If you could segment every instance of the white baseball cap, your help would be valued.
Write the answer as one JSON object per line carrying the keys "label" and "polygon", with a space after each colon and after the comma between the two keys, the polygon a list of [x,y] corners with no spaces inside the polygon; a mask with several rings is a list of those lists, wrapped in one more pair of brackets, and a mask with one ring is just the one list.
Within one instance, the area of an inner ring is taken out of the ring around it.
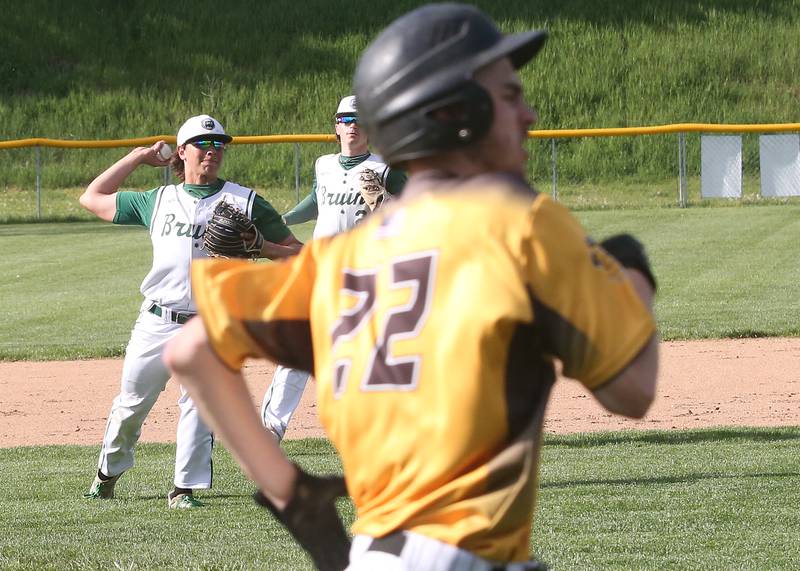
{"label": "white baseball cap", "polygon": [[335,117],[346,115],[357,115],[356,100],[355,96],[351,95],[345,97],[341,100],[339,104],[336,112]]}
{"label": "white baseball cap", "polygon": [[177,145],[180,146],[193,139],[201,137],[207,137],[211,139],[218,140],[228,143],[232,140],[232,137],[226,134],[222,125],[216,120],[208,115],[199,115],[189,118],[180,128],[177,135]]}

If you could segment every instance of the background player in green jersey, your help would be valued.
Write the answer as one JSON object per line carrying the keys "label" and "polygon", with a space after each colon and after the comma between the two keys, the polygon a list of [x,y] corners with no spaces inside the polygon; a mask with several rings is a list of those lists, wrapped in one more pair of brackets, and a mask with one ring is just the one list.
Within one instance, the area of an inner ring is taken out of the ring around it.
{"label": "background player in green jersey", "polygon": [[315,162],[312,190],[301,202],[283,216],[286,223],[292,225],[316,219],[313,238],[333,235],[351,228],[369,212],[359,192],[358,176],[363,169],[368,168],[378,173],[389,194],[399,196],[407,178],[405,171],[390,168],[380,156],[370,152],[368,137],[359,122],[356,97],[349,95],[341,100],[334,115],[334,128],[341,152],[320,156]]}
{"label": "background player in green jersey", "polygon": [[[336,234],[354,227],[369,211],[359,190],[359,175],[367,168],[376,173],[389,194],[399,197],[407,177],[402,170],[392,169],[377,155],[369,152],[367,135],[359,123],[356,98],[351,95],[341,99],[334,116],[334,126],[341,152],[320,156],[315,162],[312,192],[292,210],[283,215],[284,222],[291,225],[317,218],[313,235],[315,239]],[[278,440],[282,439],[293,414],[298,406],[310,375],[306,372],[278,365],[262,402],[261,411],[262,421]]]}

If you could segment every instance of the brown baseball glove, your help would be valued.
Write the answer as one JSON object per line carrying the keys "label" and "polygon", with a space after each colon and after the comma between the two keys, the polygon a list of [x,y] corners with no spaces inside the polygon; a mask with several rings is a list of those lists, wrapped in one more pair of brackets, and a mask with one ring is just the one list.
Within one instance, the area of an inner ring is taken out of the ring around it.
{"label": "brown baseball glove", "polygon": [[263,242],[263,237],[257,228],[240,208],[223,200],[216,204],[213,215],[209,219],[203,239],[203,247],[211,257],[234,258],[255,258],[259,256]]}
{"label": "brown baseball glove", "polygon": [[292,498],[283,510],[278,510],[260,490],[253,495],[256,502],[270,511],[286,528],[300,545],[311,557],[317,569],[321,571],[342,571],[348,566],[350,545],[350,540],[338,515],[335,504],[337,497],[347,497],[346,485],[343,478],[338,476],[313,476],[297,467],[298,474]]}
{"label": "brown baseball glove", "polygon": [[364,169],[359,176],[359,190],[368,208],[373,211],[392,199],[392,197],[383,185],[380,177],[374,170],[368,169]]}

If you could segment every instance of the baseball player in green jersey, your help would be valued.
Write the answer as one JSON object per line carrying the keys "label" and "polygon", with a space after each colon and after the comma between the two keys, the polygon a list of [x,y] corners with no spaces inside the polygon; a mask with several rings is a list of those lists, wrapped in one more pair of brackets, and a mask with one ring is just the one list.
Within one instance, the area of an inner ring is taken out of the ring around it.
{"label": "baseball player in green jersey", "polygon": [[[251,218],[264,238],[260,257],[276,259],[294,255],[303,246],[291,233],[272,206],[252,190],[219,178],[226,146],[232,139],[217,120],[205,114],[188,119],[178,131],[176,152],[168,159],[161,159],[162,140],[149,147],[135,148],[92,181],[80,198],[81,205],[102,219],[117,224],[143,226],[149,231],[153,248],[153,264],[140,287],[144,298],[125,353],[120,390],[111,407],[100,453],[97,473],[85,498],[113,499],[115,486],[120,476],[134,465],[134,449],[144,421],[170,376],[160,357],[164,346],[196,312],[189,273],[192,260],[208,257],[202,246],[205,224],[219,201],[224,200],[237,206]],[[193,401],[182,388],[178,403],[180,411],[177,431],[174,487],[168,494],[169,508],[189,508],[203,505],[194,497],[194,490],[210,488],[212,483],[212,434],[200,417]],[[140,164],[155,167],[171,166],[180,183],[165,185],[145,192],[119,191],[120,186]]]}
{"label": "baseball player in green jersey", "polygon": [[[313,234],[314,239],[334,235],[354,227],[370,210],[359,190],[359,177],[367,168],[375,173],[389,195],[399,197],[407,178],[406,173],[399,169],[392,169],[378,156],[369,151],[367,134],[359,125],[356,98],[351,95],[341,99],[334,116],[334,127],[341,152],[321,156],[315,161],[314,176],[311,193],[282,217],[289,226],[317,218]],[[278,365],[262,402],[261,411],[262,421],[280,442],[283,437],[293,414],[299,404],[309,377],[307,372]]]}
{"label": "baseball player in green jersey", "polygon": [[[482,11],[465,4],[428,4],[398,18],[371,43],[360,59],[353,81],[360,119],[378,153],[392,166],[402,165],[411,175],[400,199],[375,212],[349,232],[310,242],[295,258],[257,267],[235,260],[200,260],[191,268],[199,315],[167,346],[165,360],[260,490],[255,497],[291,531],[321,568],[356,571],[380,569],[424,571],[531,571],[545,568],[531,557],[531,536],[544,417],[559,362],[564,375],[582,383],[609,412],[632,417],[643,417],[654,399],[658,366],[658,342],[652,306],[656,282],[643,246],[627,233],[595,243],[568,210],[524,183],[528,130],[538,117],[526,102],[518,71],[540,52],[548,34],[534,30],[504,35]],[[317,406],[322,424],[340,456],[347,486],[357,514],[348,558],[343,556],[336,521],[296,515],[322,513],[333,497],[327,480],[316,482],[286,459],[262,426],[239,369],[249,357],[265,357],[290,366],[309,367],[317,381]]]}
{"label": "baseball player in green jersey", "polygon": [[358,189],[358,175],[365,169],[376,171],[390,196],[399,196],[408,176],[403,170],[390,168],[381,157],[369,151],[367,135],[359,124],[356,98],[351,95],[341,99],[334,116],[334,129],[341,148],[339,153],[320,156],[315,162],[312,190],[298,205],[283,215],[286,224],[292,225],[316,219],[313,238],[329,236],[351,228],[370,211]]}

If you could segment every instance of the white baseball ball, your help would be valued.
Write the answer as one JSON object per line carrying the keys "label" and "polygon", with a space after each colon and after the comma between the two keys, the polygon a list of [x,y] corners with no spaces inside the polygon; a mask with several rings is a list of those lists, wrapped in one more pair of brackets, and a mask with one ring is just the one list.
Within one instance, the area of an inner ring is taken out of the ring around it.
{"label": "white baseball ball", "polygon": [[158,154],[159,158],[163,160],[169,160],[172,155],[172,148],[166,143],[159,149]]}

